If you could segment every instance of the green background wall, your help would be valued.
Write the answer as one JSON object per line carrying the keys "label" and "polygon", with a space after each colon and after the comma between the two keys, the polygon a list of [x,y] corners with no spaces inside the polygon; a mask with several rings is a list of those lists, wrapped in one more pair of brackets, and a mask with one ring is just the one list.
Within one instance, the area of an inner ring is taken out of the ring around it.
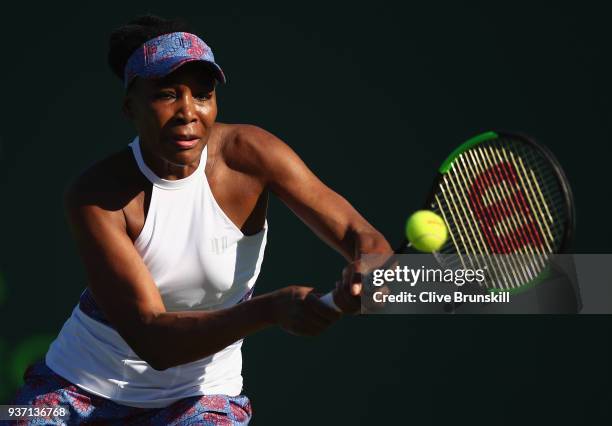
{"label": "green background wall", "polygon": [[[555,151],[574,188],[577,205],[576,252],[610,252],[610,228],[605,225],[612,207],[609,172],[612,139],[611,32],[604,10],[554,7],[522,8],[514,6],[480,8],[436,3],[429,6],[393,8],[376,1],[363,8],[292,3],[293,10],[251,8],[211,9],[209,5],[150,1],[119,4],[28,6],[3,15],[2,35],[0,159],[0,308],[0,402],[9,400],[27,357],[36,355],[60,329],[84,287],[84,275],[63,217],[60,194],[71,178],[91,163],[129,143],[134,133],[119,111],[123,88],[106,67],[106,44],[110,30],[146,10],[164,16],[184,16],[202,33],[229,77],[229,85],[219,88],[219,121],[253,123],[270,130],[290,144],[325,182],[345,196],[395,244],[407,213],[420,207],[437,166],[454,146],[475,133],[493,128],[520,130],[535,136]],[[254,425],[369,424],[432,424],[464,422],[494,424],[608,424],[612,416],[611,361],[612,322],[609,317],[402,317],[348,317],[318,338],[297,338],[272,328],[249,338],[244,345],[245,391],[254,402]],[[269,246],[257,290],[258,294],[289,284],[310,284],[325,290],[335,281],[343,265],[342,259],[321,243],[277,199],[271,200]],[[602,277],[603,286],[612,283],[610,277]],[[289,12],[284,16],[255,14]]]}

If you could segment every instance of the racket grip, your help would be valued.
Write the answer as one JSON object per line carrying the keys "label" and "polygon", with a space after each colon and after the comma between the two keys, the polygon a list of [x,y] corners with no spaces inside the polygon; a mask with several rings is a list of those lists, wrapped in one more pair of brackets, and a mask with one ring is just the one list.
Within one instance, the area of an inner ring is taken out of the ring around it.
{"label": "racket grip", "polygon": [[335,303],[333,295],[334,293],[335,292],[331,291],[321,297],[320,300],[329,307],[330,307],[340,312],[342,312]]}

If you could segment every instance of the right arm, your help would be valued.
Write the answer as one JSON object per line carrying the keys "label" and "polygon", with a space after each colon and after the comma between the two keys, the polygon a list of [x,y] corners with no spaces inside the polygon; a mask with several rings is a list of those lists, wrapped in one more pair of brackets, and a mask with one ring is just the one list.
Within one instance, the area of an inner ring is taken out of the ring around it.
{"label": "right arm", "polygon": [[101,207],[105,203],[93,202],[91,193],[71,187],[65,194],[65,208],[70,226],[87,273],[88,283],[94,298],[113,326],[140,358],[144,360],[155,369],[160,370],[193,361],[214,354],[234,342],[268,326],[276,324],[295,334],[310,335],[317,334],[338,318],[337,314],[325,307],[312,292],[310,287],[292,286],[248,300],[226,309],[206,311],[167,312],[162,299],[151,275],[128,235],[123,210]]}

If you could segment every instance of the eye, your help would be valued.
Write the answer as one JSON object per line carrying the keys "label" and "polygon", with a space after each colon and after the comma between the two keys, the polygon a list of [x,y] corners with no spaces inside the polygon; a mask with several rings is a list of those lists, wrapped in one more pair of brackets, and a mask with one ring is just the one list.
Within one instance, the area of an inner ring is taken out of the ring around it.
{"label": "eye", "polygon": [[212,92],[200,92],[194,94],[194,98],[198,100],[203,100],[201,101],[209,100],[212,96]]}
{"label": "eye", "polygon": [[160,91],[155,94],[155,99],[162,100],[170,100],[175,98],[177,96],[173,93],[175,92],[167,91]]}

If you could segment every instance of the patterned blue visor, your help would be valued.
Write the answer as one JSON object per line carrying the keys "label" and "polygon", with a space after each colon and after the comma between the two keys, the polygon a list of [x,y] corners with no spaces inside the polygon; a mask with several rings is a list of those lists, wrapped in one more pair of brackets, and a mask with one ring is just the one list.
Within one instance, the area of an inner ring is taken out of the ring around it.
{"label": "patterned blue visor", "polygon": [[135,77],[152,78],[162,78],[187,62],[201,61],[209,64],[214,72],[216,80],[222,83],[226,83],[226,78],[220,66],[215,62],[212,50],[198,36],[180,31],[159,36],[148,41],[132,53],[127,62],[124,73],[124,85],[126,89]]}

